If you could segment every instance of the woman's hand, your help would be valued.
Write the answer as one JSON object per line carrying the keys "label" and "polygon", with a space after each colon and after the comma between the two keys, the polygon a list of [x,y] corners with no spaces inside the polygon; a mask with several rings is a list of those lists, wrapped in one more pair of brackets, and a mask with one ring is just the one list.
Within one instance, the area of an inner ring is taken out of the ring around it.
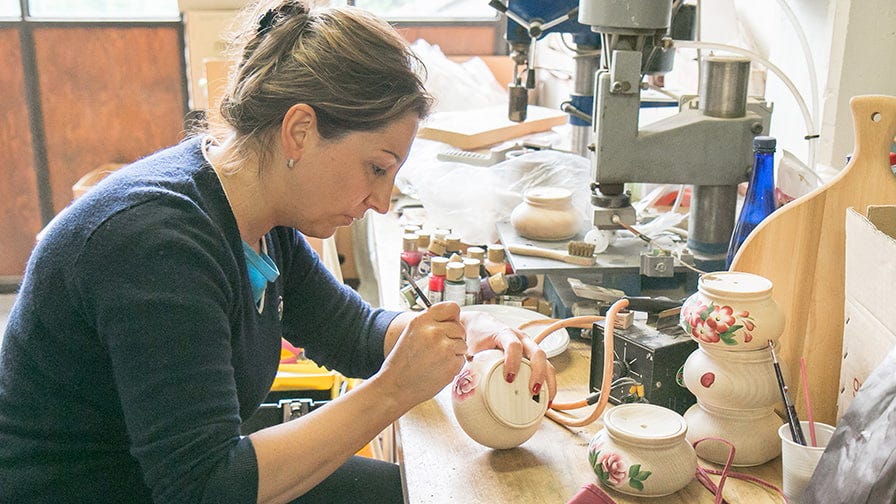
{"label": "woman's hand", "polygon": [[506,374],[504,379],[513,383],[520,368],[521,360],[523,356],[529,359],[532,371],[528,386],[533,394],[538,394],[543,386],[548,386],[549,401],[553,401],[556,394],[556,373],[554,368],[547,359],[545,352],[526,334],[501,322],[490,314],[473,311],[461,311],[460,320],[466,332],[467,349],[471,354],[484,350],[498,348],[503,350],[505,354],[504,369]]}
{"label": "woman's hand", "polygon": [[401,320],[396,320],[395,327],[401,327],[401,332],[388,354],[382,369],[378,374],[389,378],[396,389],[395,394],[399,394],[409,407],[431,398],[454,379],[462,367],[467,346],[465,339],[465,329],[460,320],[460,310],[458,304],[451,302],[440,302],[418,314],[403,314]]}

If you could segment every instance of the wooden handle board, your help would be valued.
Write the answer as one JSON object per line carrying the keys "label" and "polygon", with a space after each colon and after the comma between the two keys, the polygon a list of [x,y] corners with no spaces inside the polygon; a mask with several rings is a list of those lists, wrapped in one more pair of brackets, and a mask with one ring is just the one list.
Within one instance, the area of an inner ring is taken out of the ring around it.
{"label": "wooden handle board", "polygon": [[773,282],[773,297],[784,309],[786,320],[779,356],[785,367],[786,379],[802,419],[806,419],[804,395],[798,372],[800,356],[805,357],[810,384],[809,390],[816,421],[835,425],[844,322],[845,284],[845,229],[846,209],[852,207],[863,213],[869,205],[896,204],[896,178],[890,168],[888,153],[896,133],[896,97],[876,95],[856,96],[850,101],[855,131],[855,147],[851,160],[841,172],[827,184],[779,209],[757,227],[743,244],[729,269],[762,275]]}
{"label": "wooden handle board", "polygon": [[422,124],[417,134],[418,138],[440,141],[461,149],[471,150],[485,147],[532,133],[549,130],[553,127],[567,122],[569,116],[564,112],[544,107],[529,105],[526,121],[519,123],[510,121],[507,117],[507,105],[500,105],[471,110],[435,113]]}

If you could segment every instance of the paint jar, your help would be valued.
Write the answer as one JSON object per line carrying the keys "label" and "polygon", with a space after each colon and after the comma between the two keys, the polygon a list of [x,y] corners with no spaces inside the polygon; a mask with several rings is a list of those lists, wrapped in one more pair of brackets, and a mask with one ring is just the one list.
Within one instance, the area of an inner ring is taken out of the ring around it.
{"label": "paint jar", "polygon": [[464,305],[470,305],[479,304],[481,301],[481,295],[480,272],[481,264],[479,259],[468,258],[463,260],[464,268],[464,274],[465,294]]}
{"label": "paint jar", "polygon": [[403,235],[402,245],[403,247],[400,257],[402,262],[402,266],[409,274],[413,278],[417,278],[419,274],[418,267],[422,256],[418,249],[417,242],[417,237],[416,233],[407,233]]}
{"label": "paint jar", "polygon": [[464,264],[461,262],[449,262],[446,267],[446,276],[444,286],[444,295],[443,299],[446,301],[452,301],[461,306],[465,305],[466,291],[466,285],[464,281]]}
{"label": "paint jar", "polygon": [[523,201],[511,211],[510,221],[516,231],[520,236],[534,240],[549,241],[567,240],[576,236],[582,227],[584,219],[580,212],[575,209],[572,203],[572,192],[568,189],[557,187],[537,187],[526,190],[523,196]]}
{"label": "paint jar", "polygon": [[513,448],[523,443],[535,434],[547,409],[548,397],[547,387],[542,387],[538,394],[533,394],[528,388],[531,371],[529,361],[523,358],[514,383],[508,383],[505,378],[503,351],[493,349],[478,352],[464,366],[452,384],[452,408],[458,423],[467,435],[480,444],[496,449]]}
{"label": "paint jar", "polygon": [[633,403],[615,406],[607,410],[603,416],[604,428],[596,433],[589,444],[588,455],[590,464],[602,485],[622,493],[642,497],[660,497],[674,493],[688,485],[694,477],[697,465],[696,452],[686,439],[688,425],[683,417],[672,410],[656,405],[641,403]]}
{"label": "paint jar", "polygon": [[500,244],[493,244],[488,247],[486,260],[484,264],[487,271],[490,276],[499,273],[507,273],[506,252],[504,246]]}
{"label": "paint jar", "polygon": [[433,257],[431,261],[431,270],[428,279],[428,299],[433,303],[444,301],[444,290],[447,271],[448,259],[444,257]]}

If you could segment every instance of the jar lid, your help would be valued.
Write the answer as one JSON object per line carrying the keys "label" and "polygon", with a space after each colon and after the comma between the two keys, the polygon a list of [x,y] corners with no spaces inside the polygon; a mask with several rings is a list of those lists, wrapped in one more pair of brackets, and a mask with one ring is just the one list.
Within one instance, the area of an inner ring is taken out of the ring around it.
{"label": "jar lid", "polygon": [[501,262],[505,261],[506,257],[505,250],[504,246],[500,244],[493,244],[488,247],[487,255],[489,261],[496,262]]}
{"label": "jar lid", "polygon": [[534,187],[525,191],[524,195],[524,199],[530,202],[539,203],[547,203],[571,201],[572,196],[572,192],[567,189],[559,187]]}
{"label": "jar lid", "polygon": [[485,250],[481,247],[477,246],[473,246],[468,248],[466,253],[470,258],[475,259],[482,261],[485,259]]}
{"label": "jar lid", "polygon": [[480,267],[481,263],[479,259],[468,258],[463,260],[464,268],[464,276],[468,278],[472,278],[479,279],[480,271]]}
{"label": "jar lid", "polygon": [[418,245],[418,248],[427,248],[430,242],[430,232],[421,230],[416,232]]}
{"label": "jar lid", "polygon": [[604,414],[603,421],[606,428],[611,435],[621,440],[639,444],[662,443],[683,439],[687,431],[687,425],[683,417],[674,411],[658,405],[643,403],[634,403],[615,406],[611,408]]}
{"label": "jar lid", "polygon": [[417,237],[416,233],[407,233],[403,235],[403,251],[417,251]]}
{"label": "jar lid", "polygon": [[449,258],[439,257],[433,257],[431,260],[431,273],[436,276],[445,276],[447,272],[447,266],[449,262]]}
{"label": "jar lid", "polygon": [[698,289],[709,295],[741,299],[746,299],[770,296],[773,286],[772,282],[764,277],[751,273],[731,271],[707,273],[699,278]]}
{"label": "jar lid", "polygon": [[496,421],[517,428],[526,428],[540,421],[546,411],[548,398],[544,386],[536,396],[527,388],[531,374],[531,369],[528,361],[523,359],[516,377],[513,383],[506,383],[503,359],[497,359],[488,375],[484,390],[486,408]]}
{"label": "jar lid", "polygon": [[462,279],[464,275],[464,266],[462,262],[449,262],[447,265],[446,278],[450,281],[458,281]]}
{"label": "jar lid", "polygon": [[431,240],[428,246],[428,250],[432,255],[439,256],[443,255],[446,251],[446,242],[436,239],[431,239]]}

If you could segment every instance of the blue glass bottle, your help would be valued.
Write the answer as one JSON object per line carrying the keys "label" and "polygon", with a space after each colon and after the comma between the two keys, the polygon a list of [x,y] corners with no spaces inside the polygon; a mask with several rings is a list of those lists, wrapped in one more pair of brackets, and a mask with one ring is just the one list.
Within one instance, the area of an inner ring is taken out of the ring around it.
{"label": "blue glass bottle", "polygon": [[768,136],[756,136],[753,141],[754,162],[751,176],[743,205],[734,229],[729,246],[725,265],[729,268],[736,253],[746,238],[754,228],[776,209],[774,177],[774,155],[776,147],[776,138]]}

